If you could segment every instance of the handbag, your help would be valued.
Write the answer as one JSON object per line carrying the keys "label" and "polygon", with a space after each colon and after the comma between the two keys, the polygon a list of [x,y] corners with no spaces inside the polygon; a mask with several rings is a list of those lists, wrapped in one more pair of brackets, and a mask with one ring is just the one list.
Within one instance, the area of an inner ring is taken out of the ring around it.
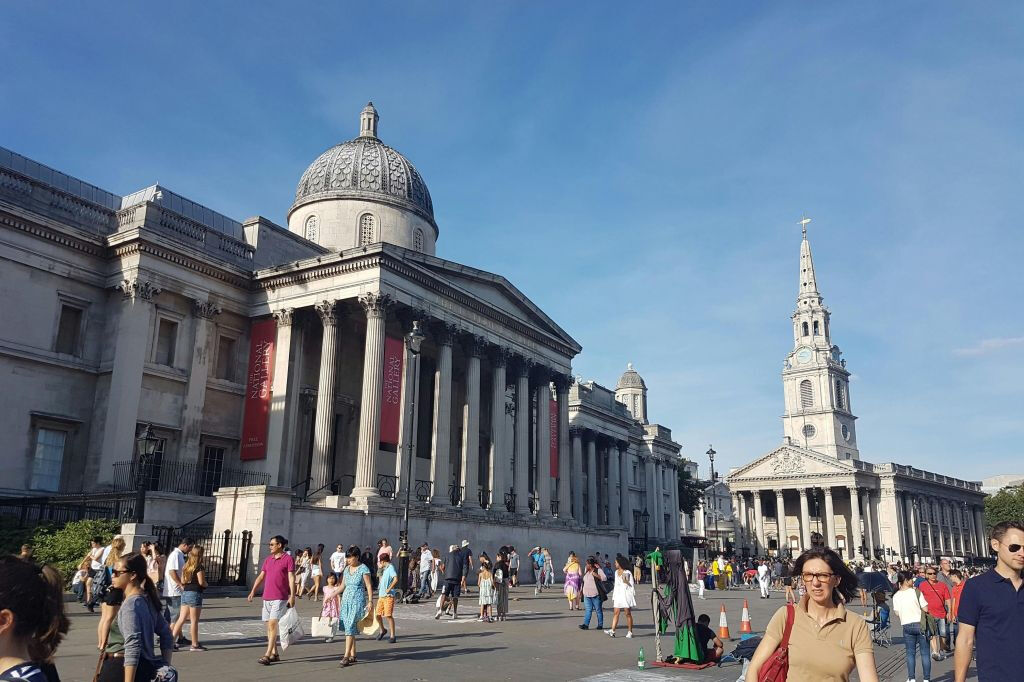
{"label": "handbag", "polygon": [[332,638],[336,636],[338,631],[338,618],[322,616],[323,617],[311,617],[310,636],[317,638]]}
{"label": "handbag", "polygon": [[785,682],[787,678],[789,667],[788,650],[789,642],[795,618],[795,607],[791,604],[787,604],[787,610],[785,627],[783,637],[777,648],[771,654],[759,671],[758,682]]}
{"label": "handbag", "polygon": [[593,577],[595,586],[598,592],[598,597],[602,603],[606,601],[608,597],[607,588],[604,583],[595,573]]}

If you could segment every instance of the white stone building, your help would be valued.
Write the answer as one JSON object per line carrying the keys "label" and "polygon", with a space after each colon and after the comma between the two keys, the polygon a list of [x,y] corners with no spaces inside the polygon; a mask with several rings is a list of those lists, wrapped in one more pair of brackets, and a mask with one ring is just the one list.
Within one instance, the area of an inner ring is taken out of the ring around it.
{"label": "white stone building", "polygon": [[[377,138],[378,114],[370,104],[360,114],[360,136],[326,150],[301,177],[285,229],[260,216],[238,222],[157,185],[121,197],[0,148],[0,249],[5,327],[0,333],[0,425],[5,436],[0,492],[8,496],[132,489],[137,435],[149,424],[160,443],[147,477],[146,522],[180,524],[210,510],[218,487],[214,528],[285,533],[295,545],[339,541],[367,543],[384,534],[395,539],[407,478],[413,509],[410,537],[443,544],[463,536],[522,545],[548,543],[556,553],[585,547],[615,554],[638,532],[637,513],[649,509],[651,538],[678,537],[676,485],[680,449],[665,427],[646,424],[646,390],[623,384],[614,395],[596,384],[574,384],[570,364],[582,347],[504,277],[435,256],[439,231],[426,183],[408,160]],[[416,360],[403,339],[416,323],[427,334]],[[336,526],[344,531],[327,539],[322,529]]]}
{"label": "white stone building", "polygon": [[819,292],[811,252],[805,228],[800,249],[800,286],[792,323],[794,347],[785,360],[782,376],[784,391],[783,444],[726,476],[738,514],[736,528],[739,550],[750,555],[797,554],[804,549],[823,544],[841,551],[849,559],[891,559],[988,556],[984,517],[984,495],[981,484],[894,463],[871,464],[859,458],[847,367],[838,347],[832,341],[829,313]]}

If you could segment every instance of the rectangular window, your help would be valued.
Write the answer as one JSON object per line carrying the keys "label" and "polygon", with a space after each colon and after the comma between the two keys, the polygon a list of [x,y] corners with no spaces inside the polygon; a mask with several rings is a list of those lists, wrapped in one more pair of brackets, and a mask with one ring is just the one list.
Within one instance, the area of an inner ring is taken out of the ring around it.
{"label": "rectangular window", "polygon": [[174,364],[178,325],[176,322],[168,319],[160,319],[158,327],[155,361],[159,365],[172,366]]}
{"label": "rectangular window", "polygon": [[80,308],[62,303],[55,347],[55,352],[70,355],[78,355],[83,312]]}
{"label": "rectangular window", "polygon": [[234,373],[236,340],[233,338],[225,336],[220,336],[218,340],[216,374],[216,378],[228,381],[235,381],[235,371]]}
{"label": "rectangular window", "polygon": [[67,435],[66,431],[42,428],[38,428],[36,435],[36,442],[33,460],[32,476],[30,488],[34,490],[54,492],[59,491],[61,473],[65,450]]}
{"label": "rectangular window", "polygon": [[204,452],[200,475],[198,495],[212,496],[214,491],[220,487],[225,449],[224,447],[206,446]]}

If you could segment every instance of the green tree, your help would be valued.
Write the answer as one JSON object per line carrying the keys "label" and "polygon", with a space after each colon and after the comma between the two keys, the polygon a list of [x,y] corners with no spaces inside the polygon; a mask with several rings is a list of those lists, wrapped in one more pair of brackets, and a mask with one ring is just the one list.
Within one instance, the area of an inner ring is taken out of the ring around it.
{"label": "green tree", "polygon": [[701,506],[703,498],[704,491],[707,485],[705,482],[694,479],[689,472],[684,470],[681,476],[678,477],[678,490],[679,510],[687,514],[692,514]]}
{"label": "green tree", "polygon": [[0,527],[0,552],[7,554],[17,554],[22,544],[32,545],[34,552],[33,559],[39,563],[48,564],[59,570],[66,583],[70,582],[81,561],[91,548],[90,541],[95,536],[101,537],[104,543],[109,543],[113,536],[120,531],[120,521],[109,520],[83,520],[70,522],[62,526],[48,523],[31,528]]}
{"label": "green tree", "polygon": [[1013,488],[1003,489],[996,494],[986,498],[985,503],[986,524],[987,524],[986,532],[999,522],[1010,520],[1024,521],[1024,486]]}

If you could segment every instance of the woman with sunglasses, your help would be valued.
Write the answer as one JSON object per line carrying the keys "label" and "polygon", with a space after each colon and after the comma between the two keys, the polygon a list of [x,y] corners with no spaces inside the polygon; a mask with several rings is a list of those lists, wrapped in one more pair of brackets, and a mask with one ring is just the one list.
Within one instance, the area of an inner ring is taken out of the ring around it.
{"label": "woman with sunglasses", "polygon": [[[130,553],[118,559],[112,570],[112,587],[124,590],[125,598],[117,617],[119,629],[124,638],[124,682],[134,682],[138,680],[152,680],[160,674],[176,680],[176,674],[170,666],[174,641],[169,627],[162,615],[162,602],[154,584],[148,576],[146,557],[137,553]],[[155,636],[159,636],[160,652],[155,652],[153,645]]]}
{"label": "woman with sunglasses", "polygon": [[783,639],[789,609],[793,608],[793,619],[789,642],[789,667],[788,682],[818,682],[825,679],[848,682],[850,674],[855,667],[861,682],[878,682],[869,630],[865,620],[843,606],[858,594],[858,580],[836,552],[827,548],[814,548],[803,553],[794,563],[792,576],[806,587],[806,593],[795,606],[784,606],[774,614],[754,655],[745,679],[757,680],[762,668]]}

